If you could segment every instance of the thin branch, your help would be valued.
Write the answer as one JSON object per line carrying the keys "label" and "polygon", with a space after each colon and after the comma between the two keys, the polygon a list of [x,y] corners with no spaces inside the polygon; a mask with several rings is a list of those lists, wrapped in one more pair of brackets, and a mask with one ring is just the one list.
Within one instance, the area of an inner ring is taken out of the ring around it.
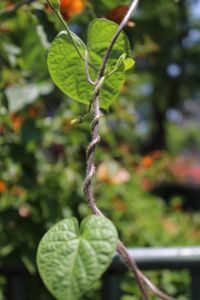
{"label": "thin branch", "polygon": [[137,269],[139,274],[149,288],[153,293],[154,294],[160,298],[160,299],[167,300],[173,300],[175,299],[169,296],[164,293],[153,284],[143,273],[139,270],[137,266],[136,267]]}
{"label": "thin branch", "polygon": [[138,268],[136,264],[129,254],[126,248],[123,243],[119,240],[118,239],[117,247],[117,251],[130,271],[134,274],[136,281],[139,287],[142,294],[144,300],[150,300],[146,286],[144,283],[144,279],[142,278]]}

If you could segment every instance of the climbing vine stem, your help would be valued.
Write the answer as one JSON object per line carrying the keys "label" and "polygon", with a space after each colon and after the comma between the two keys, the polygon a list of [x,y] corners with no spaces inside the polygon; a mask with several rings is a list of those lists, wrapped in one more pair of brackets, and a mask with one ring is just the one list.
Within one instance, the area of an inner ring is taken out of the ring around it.
{"label": "climbing vine stem", "polygon": [[[84,182],[84,194],[90,208],[93,213],[98,216],[102,216],[103,214],[96,205],[92,186],[92,179],[95,174],[95,168],[94,159],[95,151],[96,147],[100,140],[99,131],[98,133],[99,125],[99,120],[102,115],[99,104],[99,95],[101,88],[101,84],[99,84],[103,78],[108,60],[111,54],[114,45],[118,37],[136,8],[139,0],[134,0],[131,5],[127,13],[123,19],[116,32],[105,54],[101,65],[98,74],[97,79],[94,83],[94,91],[91,103],[92,109],[91,114],[93,114],[93,120],[91,124],[91,141],[87,149],[86,156],[87,165],[86,168],[86,176]],[[129,254],[128,251],[122,242],[119,240],[117,244],[117,249],[118,253],[128,268],[134,275],[141,292],[144,300],[149,300],[150,298],[148,292],[147,287],[158,297],[163,300],[174,300],[172,298],[161,291],[139,270],[136,264]]]}

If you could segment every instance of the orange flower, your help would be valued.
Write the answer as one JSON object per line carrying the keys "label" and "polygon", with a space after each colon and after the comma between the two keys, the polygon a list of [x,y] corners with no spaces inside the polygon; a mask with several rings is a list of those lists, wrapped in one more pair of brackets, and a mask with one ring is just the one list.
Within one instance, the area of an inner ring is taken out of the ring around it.
{"label": "orange flower", "polygon": [[24,118],[18,114],[14,113],[11,117],[12,127],[15,132],[19,132],[21,128],[21,126],[24,120]]}
{"label": "orange flower", "polygon": [[2,193],[6,191],[7,187],[6,183],[2,180],[0,180],[0,193]]}
{"label": "orange flower", "polygon": [[83,0],[61,0],[60,3],[60,10],[62,15],[65,20],[69,20],[73,15],[80,13],[83,11],[85,5]]}
{"label": "orange flower", "polygon": [[148,168],[152,166],[153,162],[153,160],[151,156],[147,155],[143,157],[141,161],[141,163],[144,168]]}

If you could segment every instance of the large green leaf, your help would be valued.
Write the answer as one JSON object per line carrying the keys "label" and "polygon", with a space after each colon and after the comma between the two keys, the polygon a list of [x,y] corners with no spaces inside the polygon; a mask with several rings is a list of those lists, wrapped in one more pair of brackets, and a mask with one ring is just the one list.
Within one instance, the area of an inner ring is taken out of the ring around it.
{"label": "large green leaf", "polygon": [[[56,85],[67,95],[73,99],[85,104],[89,104],[93,93],[93,87],[87,82],[84,70],[84,62],[80,57],[74,48],[74,46],[70,37],[66,32],[61,32],[54,40],[50,49],[48,57],[48,67],[52,78]],[[118,27],[116,23],[103,19],[96,19],[91,22],[88,31],[88,43],[89,59],[94,68],[90,68],[90,73],[92,78],[95,79],[97,75],[97,71],[93,71],[99,69],[106,51]],[[100,107],[107,109],[116,98],[118,95],[123,85],[125,78],[125,72],[121,70],[116,70],[112,75],[105,79],[100,95]],[[115,44],[110,58],[107,65],[107,72],[111,71],[115,66],[120,56],[124,53],[130,53],[130,48],[129,43],[125,34],[121,33]],[[81,40],[74,34],[73,35],[74,41],[84,57],[85,54],[85,46]]]}
{"label": "large green leaf", "polygon": [[82,223],[79,231],[78,223],[75,218],[70,218],[61,221],[55,225],[45,234],[40,243],[37,254],[37,263],[40,274],[45,284],[51,293],[59,300],[64,300],[68,299],[73,300],[79,299],[102,274],[109,265],[116,250],[117,236],[118,236],[115,228],[111,221],[110,221],[104,217],[88,216]]}

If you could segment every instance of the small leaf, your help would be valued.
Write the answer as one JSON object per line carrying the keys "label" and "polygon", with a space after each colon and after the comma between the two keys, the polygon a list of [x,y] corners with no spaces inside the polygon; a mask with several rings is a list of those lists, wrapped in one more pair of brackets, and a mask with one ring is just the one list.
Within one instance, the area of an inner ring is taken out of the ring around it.
{"label": "small leaf", "polygon": [[131,68],[135,65],[135,61],[131,58],[127,58],[122,62],[124,63],[124,67],[125,71],[129,70]]}
{"label": "small leaf", "polygon": [[67,300],[65,299],[75,300],[79,299],[104,272],[110,263],[115,252],[118,236],[115,228],[111,221],[104,217],[88,216],[82,223],[79,231],[78,223],[75,218],[70,218],[61,221],[52,227],[43,237],[39,245],[37,255],[37,263],[40,274],[45,284],[54,297],[59,300]]}

